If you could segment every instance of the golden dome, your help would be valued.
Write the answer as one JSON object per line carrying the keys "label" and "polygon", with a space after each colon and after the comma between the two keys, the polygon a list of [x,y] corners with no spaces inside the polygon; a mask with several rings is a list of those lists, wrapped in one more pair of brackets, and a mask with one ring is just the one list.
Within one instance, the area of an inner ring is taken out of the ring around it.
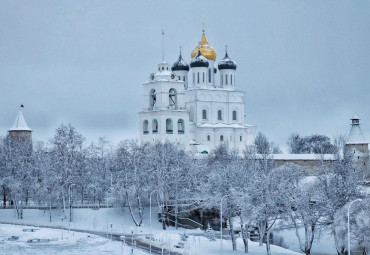
{"label": "golden dome", "polygon": [[209,45],[209,44],[206,38],[203,29],[203,32],[201,40],[199,43],[199,45],[194,48],[191,54],[191,58],[193,58],[198,54],[198,50],[200,50],[201,54],[206,58],[209,60],[215,60],[216,58],[216,53],[213,47]]}

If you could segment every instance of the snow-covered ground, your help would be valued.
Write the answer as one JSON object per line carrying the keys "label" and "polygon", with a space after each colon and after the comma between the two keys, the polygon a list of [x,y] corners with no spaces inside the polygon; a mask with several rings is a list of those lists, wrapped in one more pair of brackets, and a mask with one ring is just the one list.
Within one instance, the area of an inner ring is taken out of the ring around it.
{"label": "snow-covered ground", "polygon": [[[94,235],[70,231],[69,233],[65,230],[45,228],[39,228],[34,232],[24,232],[25,229],[31,229],[31,227],[5,224],[0,224],[0,255],[21,254],[30,254],[34,255],[43,254],[66,254],[70,255],[93,254],[129,254],[131,249],[129,246],[122,246],[122,243],[117,241],[111,241],[108,239]],[[41,239],[42,241],[49,240],[49,242],[42,243],[28,242],[27,241],[32,239]],[[135,250],[135,254],[142,255],[149,254],[139,250]],[[9,240],[7,239],[13,236],[20,238],[16,240]]]}
{"label": "snow-covered ground", "polygon": [[[49,229],[40,228],[39,231],[32,233],[22,231],[24,227],[9,225],[1,225],[0,230],[1,235],[0,239],[6,239],[10,236],[15,235],[20,235],[20,242],[6,241],[1,244],[2,248],[5,243],[8,250],[5,254],[26,254],[21,251],[27,251],[36,247],[42,247],[40,253],[33,252],[32,254],[55,254],[53,249],[57,249],[59,254],[93,254],[121,254],[121,243],[96,236],[89,238],[87,236],[92,234],[77,233],[68,235],[68,239],[61,240],[62,234],[62,230]],[[128,234],[132,231],[138,235],[142,235],[142,239],[147,242],[150,241],[144,237],[150,232],[149,225],[149,211],[146,207],[144,220],[141,227],[136,227],[127,211],[122,212],[120,209],[101,209],[97,210],[87,209],[73,209],[73,221],[70,226],[71,230],[76,229],[93,230],[106,232],[108,227],[108,232],[115,234]],[[151,229],[154,240],[153,245],[160,247],[162,245],[168,249],[175,250],[182,253],[203,255],[214,254],[218,254],[220,250],[220,240],[210,241],[204,237],[204,231],[200,230],[189,230],[169,228],[165,231],[162,230],[161,226],[156,217],[156,209],[153,209],[152,222],[152,227]],[[68,219],[63,221],[61,219],[63,214],[61,210],[52,210],[52,222],[49,222],[49,215],[48,211],[32,209],[24,210],[24,220],[19,220],[15,218],[14,210],[8,209],[2,209],[0,212],[0,222],[8,222],[28,224],[34,224],[40,226],[56,226],[68,228],[69,224]],[[285,230],[278,234],[284,237],[284,241],[290,249],[298,251],[297,240],[293,231]],[[241,238],[238,238],[238,251],[233,253],[230,240],[223,240],[223,249],[225,255],[232,254],[243,254],[243,244]],[[29,244],[24,241],[31,236],[36,234],[41,236],[35,238],[44,238],[58,239],[48,244]],[[259,247],[257,242],[249,242],[250,254],[255,255],[259,255],[266,254],[266,246]],[[272,246],[272,254],[277,255],[300,254],[277,246]],[[180,235],[184,233],[188,234],[189,236],[184,249],[175,249],[174,247],[181,239]],[[326,244],[321,248],[317,250],[317,244],[314,244],[316,253],[317,251],[327,254],[335,254],[335,249],[325,248]],[[46,248],[51,252],[42,253]],[[59,249],[66,250],[66,253],[61,253]],[[64,230],[63,233],[66,237],[68,231]],[[147,254],[138,252],[134,254]]]}

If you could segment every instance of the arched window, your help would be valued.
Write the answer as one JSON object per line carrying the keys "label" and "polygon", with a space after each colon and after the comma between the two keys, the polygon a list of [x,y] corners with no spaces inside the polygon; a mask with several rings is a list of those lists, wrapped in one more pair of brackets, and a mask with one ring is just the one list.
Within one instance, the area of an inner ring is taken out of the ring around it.
{"label": "arched window", "polygon": [[210,141],[210,135],[207,135],[207,141]]}
{"label": "arched window", "polygon": [[205,120],[207,119],[207,112],[204,108],[202,111],[202,119]]}
{"label": "arched window", "polygon": [[183,81],[185,81],[186,80],[184,75],[183,77]]}
{"label": "arched window", "polygon": [[184,120],[183,119],[179,119],[178,122],[178,134],[184,134],[185,128],[184,124]]}
{"label": "arched window", "polygon": [[154,134],[158,133],[158,121],[155,119],[153,119],[152,124],[152,133]]}
{"label": "arched window", "polygon": [[222,111],[220,110],[218,110],[217,115],[218,116],[218,120],[222,120]]}
{"label": "arched window", "polygon": [[235,121],[237,120],[237,112],[234,110],[232,113],[232,120]]}
{"label": "arched window", "polygon": [[211,68],[209,68],[208,71],[208,82],[211,83]]}
{"label": "arched window", "polygon": [[199,85],[200,81],[200,74],[201,73],[197,72],[197,82]]}
{"label": "arched window", "polygon": [[143,125],[143,134],[148,134],[149,133],[148,130],[148,124],[149,124],[148,120],[144,120]]}
{"label": "arched window", "polygon": [[156,93],[155,89],[152,89],[150,92],[149,101],[150,99],[150,107],[153,108],[155,106],[156,102]]}
{"label": "arched window", "polygon": [[244,141],[243,140],[242,136],[240,136],[240,142]]}
{"label": "arched window", "polygon": [[202,72],[203,79],[203,83],[205,83],[205,72]]}
{"label": "arched window", "polygon": [[168,134],[172,134],[173,132],[173,124],[172,120],[168,118],[166,121],[166,133]]}
{"label": "arched window", "polygon": [[233,77],[234,76],[230,75],[230,83],[232,86],[233,82]]}
{"label": "arched window", "polygon": [[177,104],[177,94],[175,89],[171,88],[169,91],[169,104],[170,108],[176,108]]}
{"label": "arched window", "polygon": [[226,73],[225,78],[225,83],[227,86],[228,82],[228,75]]}
{"label": "arched window", "polygon": [[220,141],[223,141],[224,139],[223,135],[220,136]]}

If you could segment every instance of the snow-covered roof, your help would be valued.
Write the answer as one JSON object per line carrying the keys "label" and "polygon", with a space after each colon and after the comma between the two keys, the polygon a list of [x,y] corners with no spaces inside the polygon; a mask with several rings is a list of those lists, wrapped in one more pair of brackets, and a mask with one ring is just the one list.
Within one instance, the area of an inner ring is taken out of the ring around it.
{"label": "snow-covered roof", "polygon": [[352,125],[349,136],[347,142],[347,144],[366,144],[368,143],[363,135],[362,131],[360,127],[359,118],[357,114],[358,113],[355,113],[352,119]]}
{"label": "snow-covered roof", "polygon": [[319,159],[328,160],[335,160],[335,155],[333,154],[273,154],[273,158],[276,160],[321,160]]}
{"label": "snow-covered roof", "polygon": [[354,119],[359,119],[359,118],[356,112],[355,112],[353,117],[351,118]]}
{"label": "snow-covered roof", "polygon": [[362,131],[359,125],[353,125],[351,128],[351,130],[348,139],[347,144],[364,144],[368,143],[365,139],[363,135]]}
{"label": "snow-covered roof", "polygon": [[31,131],[33,130],[29,128],[24,118],[21,110],[20,109],[12,127],[7,131]]}
{"label": "snow-covered roof", "polygon": [[189,145],[198,145],[201,143],[199,143],[194,140],[189,140]]}
{"label": "snow-covered roof", "polygon": [[241,128],[252,127],[248,125],[243,125],[234,123],[232,124],[218,123],[214,124],[210,123],[203,123],[205,124],[198,125],[198,127],[203,128]]}

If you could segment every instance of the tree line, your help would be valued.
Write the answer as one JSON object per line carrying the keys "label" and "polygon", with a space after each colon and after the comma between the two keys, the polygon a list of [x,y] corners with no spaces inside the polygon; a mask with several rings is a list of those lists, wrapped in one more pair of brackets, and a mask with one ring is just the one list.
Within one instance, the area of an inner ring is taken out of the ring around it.
{"label": "tree line", "polygon": [[[271,254],[270,245],[271,232],[283,226],[295,228],[300,247],[303,252],[310,254],[314,239],[319,235],[324,228],[330,227],[335,238],[338,254],[345,254],[347,247],[343,214],[348,203],[363,196],[358,185],[359,176],[350,153],[345,150],[344,141],[339,139],[336,146],[328,146],[326,139],[311,139],[310,152],[321,153],[329,151],[335,154],[335,161],[328,165],[318,157],[315,168],[317,175],[313,177],[308,177],[304,167],[294,164],[276,165],[272,154],[281,151],[261,133],[257,135],[254,146],[247,147],[242,153],[228,150],[227,145],[221,145],[206,156],[187,152],[178,145],[170,143],[141,144],[135,140],[125,140],[114,146],[103,137],[96,143],[86,144],[85,138],[72,125],[59,125],[51,141],[31,143],[23,140],[13,140],[8,136],[0,139],[0,172],[3,201],[12,201],[18,217],[23,218],[23,208],[31,202],[49,208],[50,222],[54,206],[60,207],[66,216],[66,208],[71,204],[108,204],[128,210],[134,223],[138,226],[142,225],[144,214],[144,208],[148,207],[151,194],[160,211],[160,218],[164,229],[172,223],[176,228],[180,226],[178,218],[195,210],[207,210],[215,212],[215,222],[223,223],[229,227],[234,251],[236,247],[236,238],[233,229],[240,228],[244,246],[244,252],[248,252],[248,233],[253,229],[258,229],[260,246],[265,242],[267,254]],[[358,229],[363,233],[368,233],[370,227],[361,225],[369,210],[368,206],[363,206],[357,210]],[[365,236],[353,228],[353,238],[365,251],[370,245]],[[290,140],[296,152],[298,144],[302,143],[299,136],[292,136]],[[225,203],[222,220],[219,211],[221,198]],[[191,206],[183,208],[184,201]]]}

